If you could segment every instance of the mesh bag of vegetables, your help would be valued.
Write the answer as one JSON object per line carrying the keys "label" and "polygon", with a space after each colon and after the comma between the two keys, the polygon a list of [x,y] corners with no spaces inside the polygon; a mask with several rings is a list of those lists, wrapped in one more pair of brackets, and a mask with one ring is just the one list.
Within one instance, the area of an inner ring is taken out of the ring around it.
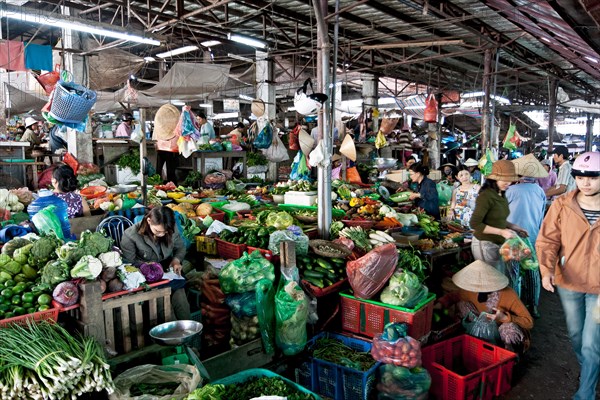
{"label": "mesh bag of vegetables", "polygon": [[257,282],[264,278],[274,282],[275,277],[273,264],[264,258],[259,251],[255,251],[251,254],[244,252],[242,257],[227,264],[221,271],[219,275],[219,280],[223,293],[227,294],[234,293],[243,293],[255,290]]}
{"label": "mesh bag of vegetables", "polygon": [[295,242],[296,254],[299,255],[307,255],[309,247],[309,238],[305,234],[294,229],[294,226],[290,226],[287,230],[280,230],[273,232],[270,236],[268,249],[275,255],[280,255],[280,246],[281,242],[288,241]]}
{"label": "mesh bag of vegetables", "polygon": [[276,343],[285,355],[293,355],[297,354],[303,350],[307,342],[307,335],[306,326],[308,317],[309,303],[305,294],[295,281],[288,281],[281,279],[278,290],[275,296],[276,334]]}
{"label": "mesh bag of vegetables", "polygon": [[369,299],[376,295],[387,282],[396,267],[398,259],[398,254],[395,244],[390,243],[376,248],[357,260],[348,262],[346,268],[349,281],[355,296],[360,298]]}
{"label": "mesh bag of vegetables", "polygon": [[406,270],[394,272],[389,281],[389,285],[383,290],[380,296],[381,302],[387,304],[410,308],[414,307],[428,296],[428,288],[420,282],[419,278],[413,273]]}
{"label": "mesh bag of vegetables", "polygon": [[517,236],[506,240],[502,245],[499,250],[501,257],[504,262],[513,261],[519,261],[524,260],[532,257],[532,251],[530,246],[528,246],[524,239],[517,235]]}
{"label": "mesh bag of vegetables", "polygon": [[377,386],[378,396],[378,400],[426,400],[428,397],[428,392],[431,385],[431,377],[426,369],[420,367],[416,367],[411,369],[390,364],[379,366],[378,373],[379,377]]}
{"label": "mesh bag of vegetables", "polygon": [[407,335],[407,325],[403,323],[388,323],[384,328],[382,333],[374,338],[371,353],[375,360],[388,364],[409,368],[413,368],[421,366],[421,346],[419,341]]}

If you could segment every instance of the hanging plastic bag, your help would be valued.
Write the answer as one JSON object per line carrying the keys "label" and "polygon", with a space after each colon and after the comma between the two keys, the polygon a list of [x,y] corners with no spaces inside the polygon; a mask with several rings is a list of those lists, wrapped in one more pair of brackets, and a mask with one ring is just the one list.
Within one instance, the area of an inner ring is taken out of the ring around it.
{"label": "hanging plastic bag", "polygon": [[290,180],[310,180],[310,170],[307,165],[306,157],[303,152],[298,152],[296,155],[292,164],[292,168],[290,174]]}
{"label": "hanging plastic bag", "polygon": [[285,146],[279,137],[279,135],[274,135],[271,146],[263,152],[265,156],[269,161],[274,162],[281,162],[289,160],[288,152]]}
{"label": "hanging plastic bag", "polygon": [[293,355],[297,354],[303,350],[307,342],[307,332],[306,327],[308,316],[308,300],[305,294],[300,287],[295,281],[287,281],[282,277],[279,284],[279,288],[275,297],[276,333],[276,344],[282,351],[284,355]]}
{"label": "hanging plastic bag", "polygon": [[499,250],[501,257],[504,262],[513,261],[521,261],[532,257],[532,251],[530,246],[528,246],[524,239],[517,235],[517,236],[506,240],[502,245]]}
{"label": "hanging plastic bag", "polygon": [[387,364],[391,364],[408,368],[413,368],[421,366],[421,345],[419,341],[407,335],[408,326],[404,323],[389,323],[385,325],[382,333],[374,338],[371,353],[375,360]]}
{"label": "hanging plastic bag", "polygon": [[[161,400],[184,399],[200,385],[202,379],[198,370],[195,365],[153,365],[147,364],[131,368],[117,376],[114,381],[115,387],[115,391],[108,397],[112,400]],[[134,392],[134,387],[141,384],[148,384],[152,385],[163,384],[172,384],[176,387],[171,394],[165,395],[153,395]]]}
{"label": "hanging plastic bag", "polygon": [[288,143],[290,151],[291,150],[300,150],[299,138],[299,134],[301,129],[301,125],[297,124],[291,132],[290,131]]}
{"label": "hanging plastic bag", "polygon": [[274,354],[275,348],[275,309],[274,305],[275,293],[273,282],[267,279],[263,279],[258,282],[256,286],[256,297],[257,313],[262,339],[263,346],[266,353],[270,355]]}
{"label": "hanging plastic bag", "polygon": [[438,118],[438,104],[434,94],[432,92],[425,101],[425,105],[424,116],[423,121],[430,123],[436,123]]}
{"label": "hanging plastic bag", "polygon": [[186,158],[189,158],[197,149],[196,142],[190,138],[182,136],[180,136],[177,141],[179,152],[182,155]]}
{"label": "hanging plastic bag", "polygon": [[462,324],[466,331],[466,333],[472,336],[486,341],[493,344],[501,344],[501,340],[497,323],[494,319],[494,315],[482,311],[477,317],[473,312],[469,312],[469,314],[462,319]]}
{"label": "hanging plastic bag", "polygon": [[453,186],[444,180],[436,184],[436,187],[438,195],[439,205],[442,206],[446,206],[450,204],[452,197]]}
{"label": "hanging plastic bag", "polygon": [[384,147],[388,144],[383,132],[380,130],[377,135],[375,142],[375,147],[378,149],[380,149]]}
{"label": "hanging plastic bag", "polygon": [[381,365],[378,370],[379,378],[376,388],[378,392],[378,400],[426,400],[428,397],[428,392],[431,386],[431,377],[427,370],[421,367],[411,369],[395,366],[391,364]]}
{"label": "hanging plastic bag", "polygon": [[268,122],[258,134],[256,138],[253,143],[253,146],[258,149],[268,149],[271,145],[273,138],[273,131],[271,126]]}
{"label": "hanging plastic bag", "polygon": [[490,149],[486,149],[485,155],[480,159],[479,163],[479,167],[483,175],[486,176],[490,175],[492,172],[492,167],[495,160],[495,158],[493,154]]}
{"label": "hanging plastic bag", "polygon": [[310,153],[308,158],[309,162],[312,167],[318,166],[325,158],[325,153],[323,140],[320,140],[318,144]]}
{"label": "hanging plastic bag", "polygon": [[351,167],[346,170],[346,174],[347,180],[348,182],[357,184],[361,184],[363,183],[357,168],[355,167]]}
{"label": "hanging plastic bag", "polygon": [[507,132],[505,138],[503,142],[503,147],[506,149],[511,150],[515,150],[518,148],[515,144],[512,139],[515,137],[516,125],[511,123]]}
{"label": "hanging plastic bag", "polygon": [[390,243],[376,248],[357,260],[348,262],[346,269],[350,284],[356,297],[365,299],[369,299],[376,295],[387,282],[394,272],[398,259],[398,254],[395,244]]}
{"label": "hanging plastic bag", "polygon": [[75,156],[69,152],[67,152],[63,157],[63,162],[73,169],[75,175],[77,175],[79,167],[80,164]]}
{"label": "hanging plastic bag", "polygon": [[524,270],[535,270],[539,269],[539,264],[535,249],[528,237],[527,238],[523,238],[523,240],[529,248],[531,252],[531,257],[525,259],[521,261],[521,268]]}

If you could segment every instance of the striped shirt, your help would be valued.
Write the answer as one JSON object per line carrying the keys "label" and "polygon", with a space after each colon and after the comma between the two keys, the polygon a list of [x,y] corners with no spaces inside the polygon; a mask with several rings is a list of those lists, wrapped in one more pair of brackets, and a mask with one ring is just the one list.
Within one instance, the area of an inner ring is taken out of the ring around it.
{"label": "striped shirt", "polygon": [[600,210],[596,211],[595,210],[591,210],[581,209],[584,215],[590,224],[590,225],[594,225],[594,224],[600,217]]}

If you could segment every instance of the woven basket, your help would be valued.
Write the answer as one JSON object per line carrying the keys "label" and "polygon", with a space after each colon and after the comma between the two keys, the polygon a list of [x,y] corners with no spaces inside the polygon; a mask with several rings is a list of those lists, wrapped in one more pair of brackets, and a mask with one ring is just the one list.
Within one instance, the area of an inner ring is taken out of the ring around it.
{"label": "woven basket", "polygon": [[346,226],[351,227],[355,226],[357,227],[361,227],[364,229],[371,229],[377,222],[378,221],[366,220],[342,220],[342,221]]}
{"label": "woven basket", "polygon": [[70,123],[75,124],[83,122],[86,118],[89,111],[94,105],[96,101],[96,92],[92,91],[81,85],[70,82],[59,81],[54,88],[52,99],[52,103],[49,114],[53,118],[58,121],[65,123]]}
{"label": "woven basket", "polygon": [[[351,254],[351,250],[345,246],[340,244],[329,241],[317,239],[315,240],[310,240],[309,245],[312,249],[314,253],[321,256],[331,258],[345,258]],[[325,246],[325,245],[340,251],[338,252],[334,252],[321,249],[321,246]]]}
{"label": "woven basket", "polygon": [[305,223],[314,223],[318,221],[318,217],[316,216],[297,215],[294,217],[299,221]]}

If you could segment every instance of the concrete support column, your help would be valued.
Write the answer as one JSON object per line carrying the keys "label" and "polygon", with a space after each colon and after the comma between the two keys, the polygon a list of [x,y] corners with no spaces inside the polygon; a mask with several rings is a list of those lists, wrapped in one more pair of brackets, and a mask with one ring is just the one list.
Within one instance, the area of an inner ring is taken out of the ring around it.
{"label": "concrete support column", "polygon": [[486,49],[484,53],[484,63],[483,86],[483,90],[484,94],[482,112],[481,120],[482,122],[481,126],[482,138],[482,151],[490,147],[491,130],[490,117],[490,101],[492,57],[492,49]]}
{"label": "concrete support column", "polygon": [[592,150],[593,135],[594,119],[592,114],[587,112],[586,128],[585,147],[585,151],[588,152]]}
{"label": "concrete support column", "polygon": [[552,79],[549,83],[549,98],[548,121],[548,155],[553,151],[553,142],[555,130],[555,122],[557,103],[557,80]]}
{"label": "concrete support column", "polygon": [[[372,74],[364,73],[360,75],[363,83],[362,89],[363,105],[363,111],[367,110],[370,108],[378,108],[378,77]],[[373,119],[372,126],[372,130],[377,133],[379,123],[378,119]]]}
{"label": "concrete support column", "polygon": [[[276,86],[274,80],[274,68],[273,61],[269,59],[269,55],[268,52],[257,50],[256,53],[256,98],[263,100],[265,104],[265,113],[264,117],[273,123],[276,117]],[[278,181],[278,164],[270,161],[266,177],[268,181]]]}

